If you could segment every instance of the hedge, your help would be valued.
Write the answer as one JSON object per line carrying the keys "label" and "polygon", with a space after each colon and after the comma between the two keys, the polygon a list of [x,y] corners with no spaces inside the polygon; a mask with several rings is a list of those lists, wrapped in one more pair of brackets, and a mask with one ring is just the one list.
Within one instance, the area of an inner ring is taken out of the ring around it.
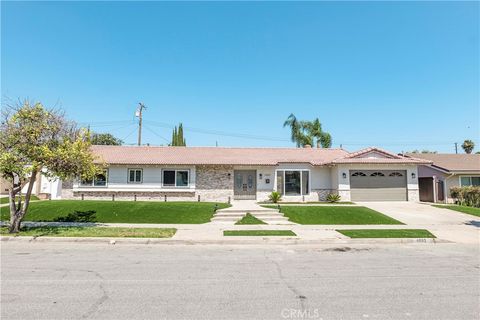
{"label": "hedge", "polygon": [[480,207],[480,186],[468,186],[464,187],[451,187],[450,192],[451,197],[455,199],[456,203],[460,205],[475,207]]}

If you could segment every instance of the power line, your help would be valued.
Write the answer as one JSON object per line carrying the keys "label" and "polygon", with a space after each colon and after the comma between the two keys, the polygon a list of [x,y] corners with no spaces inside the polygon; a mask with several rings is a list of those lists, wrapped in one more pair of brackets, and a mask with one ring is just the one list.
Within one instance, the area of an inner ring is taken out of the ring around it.
{"label": "power line", "polygon": [[162,136],[150,128],[149,126],[145,125],[144,124],[145,129],[146,129],[155,135],[166,141],[166,142],[170,144],[171,141]]}

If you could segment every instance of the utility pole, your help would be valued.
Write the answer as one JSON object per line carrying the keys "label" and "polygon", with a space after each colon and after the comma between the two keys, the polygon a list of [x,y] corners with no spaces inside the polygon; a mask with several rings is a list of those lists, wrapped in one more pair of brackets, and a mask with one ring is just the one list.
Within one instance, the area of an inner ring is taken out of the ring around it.
{"label": "utility pole", "polygon": [[455,142],[455,153],[458,154],[458,144],[459,143]]}
{"label": "utility pole", "polygon": [[138,136],[138,146],[141,146],[141,142],[142,126],[142,113],[143,109],[147,109],[146,108],[143,103],[140,102],[137,110],[136,115],[139,119]]}

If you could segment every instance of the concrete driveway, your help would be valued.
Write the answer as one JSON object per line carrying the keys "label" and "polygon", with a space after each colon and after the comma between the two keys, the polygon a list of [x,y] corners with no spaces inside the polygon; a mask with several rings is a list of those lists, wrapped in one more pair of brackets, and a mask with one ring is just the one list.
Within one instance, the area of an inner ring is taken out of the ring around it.
{"label": "concrete driveway", "polygon": [[470,215],[451,210],[434,207],[428,204],[417,203],[413,202],[361,202],[360,205],[367,207],[385,214],[404,223],[411,225],[461,225],[470,224],[474,220],[480,223],[480,218]]}
{"label": "concrete driveway", "polygon": [[478,244],[480,241],[480,218],[475,216],[461,213],[456,211],[434,207],[428,204],[409,202],[362,202],[357,204],[359,204],[380,212],[400,221],[412,228],[419,228],[426,229],[434,233],[440,239],[461,243],[474,243]]}

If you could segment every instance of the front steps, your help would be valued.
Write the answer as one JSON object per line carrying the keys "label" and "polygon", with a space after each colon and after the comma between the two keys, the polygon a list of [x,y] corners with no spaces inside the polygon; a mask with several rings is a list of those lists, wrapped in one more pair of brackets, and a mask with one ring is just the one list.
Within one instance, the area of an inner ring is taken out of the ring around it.
{"label": "front steps", "polygon": [[213,223],[234,224],[241,219],[248,213],[252,215],[266,223],[272,225],[289,225],[294,224],[287,219],[289,218],[282,216],[284,215],[277,210],[279,209],[270,209],[266,208],[258,209],[248,209],[244,210],[231,208],[225,208],[217,211],[211,221]]}

